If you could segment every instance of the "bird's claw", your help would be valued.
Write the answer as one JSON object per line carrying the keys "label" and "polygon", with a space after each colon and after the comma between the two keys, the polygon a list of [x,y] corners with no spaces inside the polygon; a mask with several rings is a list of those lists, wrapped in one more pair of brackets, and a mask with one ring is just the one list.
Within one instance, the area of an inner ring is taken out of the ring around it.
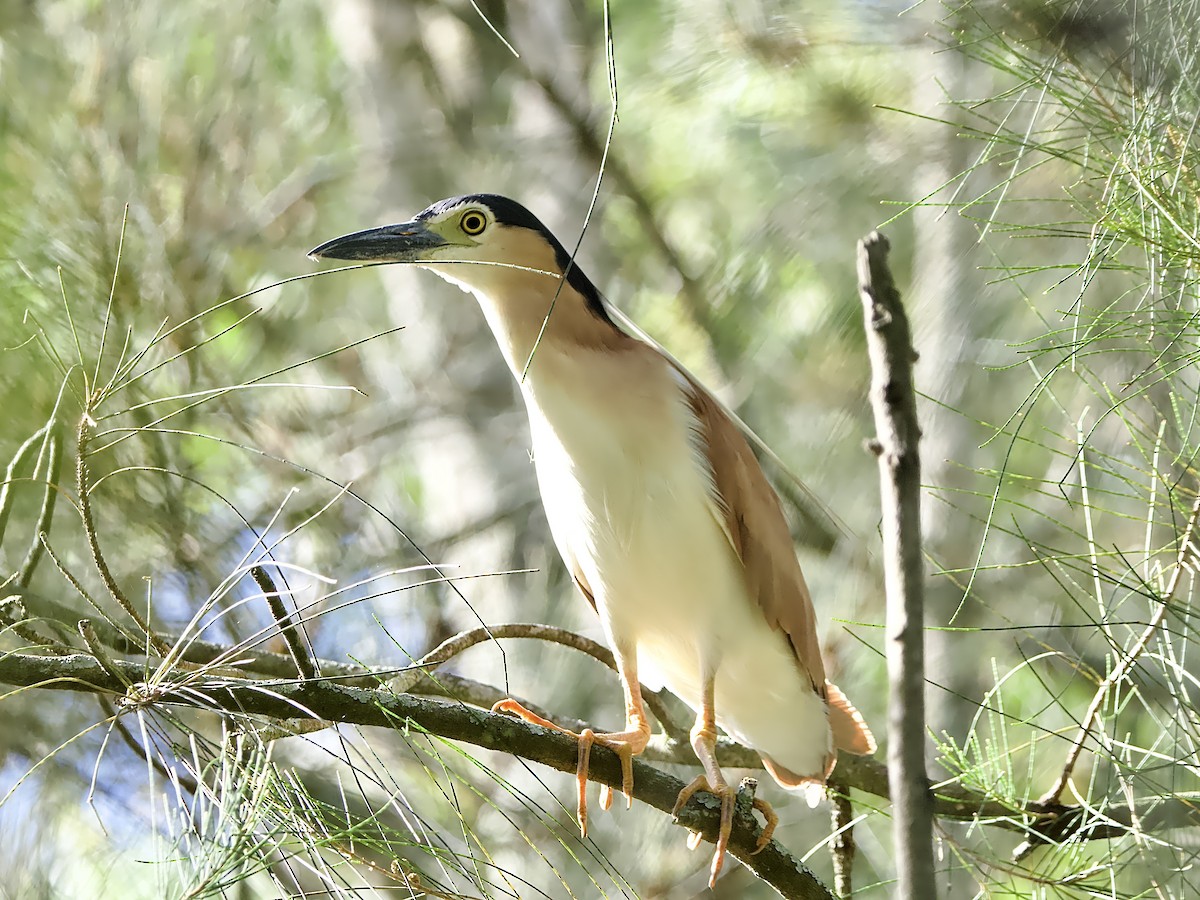
{"label": "bird's claw", "polygon": [[[720,800],[721,806],[718,835],[710,868],[709,888],[713,888],[723,866],[731,835],[738,790],[723,782],[713,787],[706,774],[701,774],[681,790],[672,811],[673,817],[678,818],[678,814],[696,792],[702,790],[712,794]],[[754,796],[751,802],[753,808],[762,813],[765,822],[752,853],[757,854],[769,844],[778,822],[778,817],[769,803]],[[693,831],[688,838],[688,848],[694,850],[702,840],[702,834]]]}
{"label": "bird's claw", "polygon": [[779,820],[777,815],[769,803],[755,796],[758,780],[747,776],[742,780],[737,790],[737,795],[740,801],[744,795],[750,809],[759,811],[763,816],[764,824],[756,842],[755,849],[750,853],[754,855],[760,853],[770,842]]}
{"label": "bird's claw", "polygon": [[[492,713],[511,713],[526,721],[572,736],[578,740],[578,754],[576,774],[577,786],[577,818],[582,838],[587,836],[588,817],[587,806],[587,786],[590,767],[591,748],[595,743],[604,746],[616,753],[620,759],[622,775],[622,791],[627,801],[627,808],[632,808],[633,776],[633,757],[644,749],[651,731],[643,718],[636,727],[621,733],[595,733],[591,728],[576,733],[557,725],[530,711],[515,700],[507,699],[493,704]],[[607,811],[612,806],[612,788],[603,783],[600,790],[600,807]]]}

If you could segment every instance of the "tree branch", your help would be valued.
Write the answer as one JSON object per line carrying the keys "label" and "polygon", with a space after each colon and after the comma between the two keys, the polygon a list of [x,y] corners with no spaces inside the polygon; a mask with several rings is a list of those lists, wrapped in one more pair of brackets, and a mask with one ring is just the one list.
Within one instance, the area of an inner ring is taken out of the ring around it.
{"label": "tree branch", "polygon": [[919,430],[912,374],[914,355],[908,321],[887,263],[888,242],[875,231],[858,244],[858,274],[867,344],[872,370],[871,399],[877,436],[870,446],[878,457],[881,483],[883,553],[887,605],[886,626],[889,681],[888,766],[892,796],[899,897],[910,900],[936,897],[932,836],[933,803],[925,772],[926,731],[924,701],[923,565],[921,546]]}
{"label": "tree branch", "polygon": [[[1141,832],[1200,826],[1200,794],[1173,795],[1089,811],[1079,807],[1042,808],[1037,801],[1016,805],[987,797],[953,782],[929,787],[934,796],[935,814],[941,818],[982,823],[1027,835],[1027,843],[1060,843],[1104,839],[1125,835],[1136,825]],[[0,684],[97,693],[120,693],[120,674],[137,670],[133,683],[145,677],[145,664],[105,657],[114,670],[108,680],[91,676],[102,665],[93,657],[77,653],[53,658],[18,652],[0,657]],[[270,690],[284,697],[280,684],[288,686],[287,696],[294,696],[298,685],[293,681],[295,666],[289,655],[246,650],[205,642],[192,642],[185,657],[192,665],[178,670],[180,680],[195,678],[194,666],[232,658],[245,659],[245,666],[270,679],[236,682],[242,691]],[[495,687],[448,673],[439,673],[413,684],[412,695],[440,697],[486,709],[509,695]],[[891,795],[886,767],[874,758],[841,754],[834,774],[840,786],[887,800]],[[316,661],[324,675],[316,684],[365,691],[368,696],[386,698],[376,688],[398,672],[393,668],[372,672],[354,665],[324,659]],[[641,758],[639,765],[655,762],[696,767],[696,759],[689,743],[656,733]],[[761,759],[754,750],[722,736],[717,747],[718,762],[726,768],[762,769]],[[92,623],[104,644],[121,652],[138,652],[139,648],[115,646],[129,639],[103,621]],[[543,710],[524,698],[516,698],[524,705],[576,732],[595,724]],[[328,721],[365,724],[352,716],[326,717]],[[296,708],[287,705],[280,718],[296,719]],[[223,677],[220,683],[228,689],[232,680]],[[174,642],[173,636],[161,634],[163,641]]]}
{"label": "tree branch", "polygon": [[[1021,805],[999,801],[951,782],[931,787],[937,817],[965,821],[985,821],[994,827],[1020,832],[1036,842],[1103,839],[1125,834],[1136,820],[1141,831],[1200,826],[1200,797],[1193,795],[1142,800],[1133,807],[1120,805],[1097,810],[1089,816],[1079,807],[1060,806],[1048,809],[1036,801]],[[289,655],[200,640],[188,641],[177,658],[186,664],[181,671],[237,659],[251,686],[254,677],[286,680],[295,677],[296,665]],[[414,695],[447,698],[486,709],[510,695],[493,686],[446,672],[433,673],[421,666],[422,678],[404,686]],[[834,775],[842,787],[886,799],[891,797],[886,767],[874,758],[841,754]],[[414,668],[370,668],[326,659],[316,660],[323,679],[348,687],[375,689],[386,682],[393,690],[397,674],[418,671]],[[78,621],[78,612],[36,591],[6,593],[0,588],[0,601],[23,602],[32,607],[29,614],[44,617],[67,633],[78,633],[65,623]],[[649,762],[696,766],[696,759],[688,741],[656,733],[640,759]],[[724,768],[762,769],[761,758],[754,750],[723,736],[718,741],[717,758]],[[119,654],[145,654],[145,645],[102,619],[90,622],[99,641]],[[577,733],[594,724],[539,707],[534,701],[516,697],[527,708]],[[157,637],[171,647],[180,641],[176,635],[158,632]],[[36,686],[37,678],[9,682],[23,686]],[[55,677],[69,677],[71,672],[54,670]],[[12,628],[9,615],[0,620]],[[79,652],[58,647],[54,652]],[[494,633],[508,626],[492,626]]]}
{"label": "tree branch", "polygon": [[[564,772],[575,773],[578,751],[575,738],[516,719],[461,704],[440,702],[411,695],[349,687],[323,680],[255,682],[183,672],[174,681],[164,678],[151,685],[139,684],[146,671],[142,664],[120,660],[110,660],[111,672],[89,655],[49,657],[12,653],[0,658],[0,682],[56,690],[69,690],[117,696],[118,707],[128,709],[167,705],[217,709],[228,715],[288,719],[304,712],[319,720],[368,726],[417,728],[435,735],[519,756]],[[774,840],[758,854],[753,853],[760,828],[754,818],[743,813],[736,818],[728,851],[783,897],[805,900],[834,900],[826,888],[802,863]],[[642,802],[669,814],[685,783],[636,759],[634,763],[634,795]],[[711,795],[699,793],[679,812],[678,823],[715,843],[719,827],[720,805]],[[597,745],[592,752],[590,779],[620,790],[622,783],[621,765],[616,753]],[[125,678],[137,690],[126,691]]]}
{"label": "tree branch", "polygon": [[162,643],[151,630],[149,625],[125,595],[113,576],[101,551],[98,534],[94,524],[91,505],[91,477],[88,464],[89,446],[93,422],[89,412],[85,410],[80,419],[77,434],[76,480],[79,506],[84,530],[94,565],[112,599],[125,611],[142,633],[146,635],[151,645],[160,656],[165,656],[169,650],[168,646]]}

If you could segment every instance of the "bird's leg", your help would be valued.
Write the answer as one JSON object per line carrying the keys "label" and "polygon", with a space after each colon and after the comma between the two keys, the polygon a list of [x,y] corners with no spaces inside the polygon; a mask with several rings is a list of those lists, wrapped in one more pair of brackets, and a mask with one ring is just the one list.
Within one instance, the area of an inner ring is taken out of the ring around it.
{"label": "bird's leg", "polygon": [[[614,751],[620,758],[622,769],[622,790],[627,800],[627,807],[631,807],[633,784],[632,760],[634,756],[642,753],[648,742],[651,731],[641,695],[637,672],[635,648],[628,648],[626,652],[616,652],[616,657],[625,700],[626,728],[623,732],[597,734],[590,728],[577,734],[561,727],[531,712],[512,699],[500,701],[492,707],[492,711],[513,713],[526,721],[568,734],[579,739],[579,750],[577,768],[577,816],[582,837],[587,835],[587,786],[591,748],[596,742]],[[612,792],[608,785],[601,785],[601,807],[606,810],[611,806]]]}
{"label": "bird's leg", "polygon": [[[701,708],[691,732],[691,743],[704,771],[680,792],[673,809],[675,817],[698,790],[704,790],[717,796],[721,803],[721,811],[718,838],[710,868],[709,887],[713,887],[722,868],[732,829],[737,791],[726,782],[717,762],[715,752],[717,740],[714,703],[714,678],[710,675],[705,678]],[[755,798],[752,806],[764,815],[765,824],[753,853],[759,852],[767,845],[778,822],[778,817],[766,801]],[[689,848],[694,849],[698,844],[698,834],[693,834],[689,840]]]}

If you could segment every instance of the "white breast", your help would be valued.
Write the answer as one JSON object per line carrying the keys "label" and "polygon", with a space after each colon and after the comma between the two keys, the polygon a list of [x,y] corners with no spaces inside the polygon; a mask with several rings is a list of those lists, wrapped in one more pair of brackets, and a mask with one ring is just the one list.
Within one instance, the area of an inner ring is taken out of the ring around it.
{"label": "white breast", "polygon": [[831,744],[824,704],[800,672],[783,634],[770,628],[754,600],[747,595],[738,558],[724,532],[712,499],[712,479],[695,445],[692,416],[671,366],[655,354],[624,362],[602,353],[558,357],[552,350],[537,360],[523,388],[529,412],[538,482],[554,539],[569,567],[576,567],[592,590],[609,642],[628,653],[636,648],[642,682],[664,684],[694,708],[699,708],[703,672],[714,672],[717,720],[727,732],[799,774],[820,773]]}

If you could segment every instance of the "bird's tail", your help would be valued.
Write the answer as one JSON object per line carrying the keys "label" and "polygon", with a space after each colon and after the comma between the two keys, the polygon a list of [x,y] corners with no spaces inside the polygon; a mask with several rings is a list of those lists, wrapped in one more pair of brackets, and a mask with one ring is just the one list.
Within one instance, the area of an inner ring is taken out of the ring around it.
{"label": "bird's tail", "polygon": [[778,784],[788,790],[802,794],[810,808],[815,808],[825,795],[825,783],[834,766],[836,754],[831,751],[825,758],[824,771],[818,774],[808,775],[799,775],[776,762],[766,754],[760,754],[766,769]]}
{"label": "bird's tail", "polygon": [[849,701],[841,690],[830,681],[825,682],[829,721],[835,750],[848,752],[858,755],[870,755],[876,752],[877,744],[863,717]]}

